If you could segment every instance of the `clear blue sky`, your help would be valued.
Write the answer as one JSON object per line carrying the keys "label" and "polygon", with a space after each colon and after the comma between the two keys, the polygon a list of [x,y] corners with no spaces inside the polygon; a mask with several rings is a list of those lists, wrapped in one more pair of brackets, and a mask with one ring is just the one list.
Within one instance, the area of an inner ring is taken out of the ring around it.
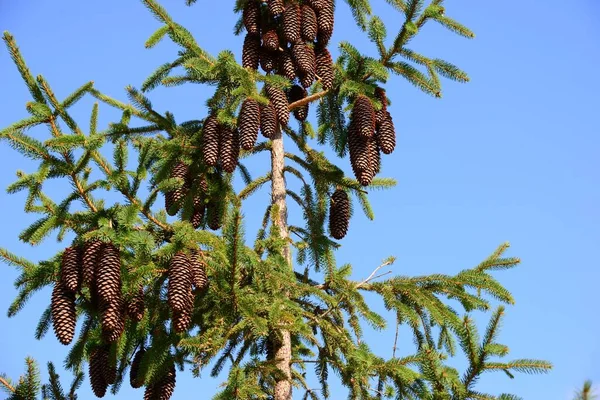
{"label": "clear blue sky", "polygon": [[[432,99],[396,77],[387,86],[399,137],[397,151],[384,159],[383,175],[396,178],[400,184],[391,191],[373,193],[372,200],[378,218],[373,223],[357,212],[337,261],[354,263],[355,277],[364,277],[388,254],[399,257],[393,271],[400,274],[451,273],[475,265],[505,240],[513,244],[509,254],[523,258],[521,267],[497,275],[513,293],[518,304],[508,308],[501,341],[510,346],[512,358],[545,358],[556,367],[548,376],[518,376],[514,381],[501,374],[484,377],[480,388],[517,393],[527,399],[567,399],[586,377],[600,382],[600,330],[598,283],[600,279],[597,251],[600,239],[600,130],[599,126],[600,4],[593,0],[499,1],[447,0],[447,13],[473,29],[478,37],[470,41],[450,34],[432,24],[410,45],[415,50],[456,63],[470,74],[472,82],[464,85],[444,81],[444,99]],[[34,74],[43,74],[61,99],[89,79],[103,92],[125,101],[124,87],[130,83],[139,87],[143,79],[159,65],[174,58],[176,48],[166,41],[153,50],[144,49],[143,42],[159,25],[139,2],[110,0],[95,2],[65,0],[58,2],[0,1],[0,28],[14,34]],[[0,340],[2,347],[0,370],[16,378],[23,370],[23,358],[30,354],[44,364],[51,359],[59,365],[67,351],[50,332],[42,342],[32,336],[38,318],[49,301],[49,289],[36,294],[22,313],[9,320],[5,312],[16,293],[12,284],[17,273],[1,265],[3,278],[0,282]],[[192,31],[200,45],[215,55],[221,49],[234,48],[239,59],[242,38],[233,36],[232,2],[201,1],[187,9],[183,0],[163,1],[172,16]],[[52,241],[33,249],[17,241],[17,233],[35,218],[21,211],[25,193],[9,197],[0,191],[0,246],[39,261],[65,246]],[[0,51],[0,127],[27,116],[28,93],[4,47]],[[150,97],[159,111],[172,110],[179,121],[205,117],[206,88],[190,87],[154,91]],[[174,400],[212,393],[221,379],[198,379],[180,373]],[[16,168],[31,171],[35,167],[5,145],[0,146],[0,188],[13,181]],[[367,47],[366,39],[358,39],[346,5],[340,0],[333,43],[348,39]],[[389,355],[393,333],[368,333],[376,352]],[[265,198],[251,201],[245,211],[251,237]],[[84,124],[93,104],[88,98],[76,107],[73,114]],[[376,2],[387,23],[400,20],[382,0]],[[105,106],[101,110],[102,127],[118,116]],[[251,167],[266,170],[267,158],[256,159]],[[93,398],[86,379],[79,398]],[[129,397],[134,391],[124,384],[120,395]],[[345,392],[336,392],[332,398],[345,398]],[[48,192],[61,193],[58,186]],[[45,137],[44,129],[34,135]],[[131,397],[141,399],[141,391]]]}

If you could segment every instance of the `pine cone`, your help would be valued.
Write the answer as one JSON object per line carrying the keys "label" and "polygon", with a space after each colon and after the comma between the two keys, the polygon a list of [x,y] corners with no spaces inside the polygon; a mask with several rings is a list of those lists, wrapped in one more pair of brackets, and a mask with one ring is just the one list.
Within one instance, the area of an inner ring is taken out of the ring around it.
{"label": "pine cone", "polygon": [[143,347],[138,350],[133,359],[131,364],[130,371],[130,384],[132,388],[139,388],[144,385],[143,377],[139,376],[139,369],[143,358],[145,353],[145,349]]}
{"label": "pine cone", "polygon": [[275,69],[278,58],[276,53],[267,51],[263,46],[260,51],[260,65],[264,72],[269,73]]}
{"label": "pine cone", "polygon": [[55,282],[51,298],[51,313],[54,332],[58,340],[64,345],[68,345],[72,340],[75,332],[76,322],[75,299],[75,295],[65,289],[63,285],[59,282]]}
{"label": "pine cone", "polygon": [[218,163],[219,149],[219,135],[217,118],[213,115],[209,115],[206,119],[203,127],[202,148],[203,160],[206,165],[210,166],[214,166]]}
{"label": "pine cone", "polygon": [[205,209],[205,204],[202,196],[195,195],[194,200],[194,207],[192,215],[190,221],[195,230],[201,226],[204,219]]}
{"label": "pine cone", "polygon": [[188,330],[191,323],[192,313],[192,305],[188,309],[180,311],[173,311],[172,321],[174,329],[176,333],[182,333]]}
{"label": "pine cone", "polygon": [[279,67],[280,72],[288,79],[291,81],[294,81],[296,77],[296,71],[293,59],[290,50],[286,48],[283,52],[280,53],[279,60],[280,64]]}
{"label": "pine cone", "polygon": [[[375,90],[374,94],[377,99],[382,103],[382,111],[387,111],[388,100],[387,97],[386,93],[384,89],[380,87],[376,87]],[[378,121],[379,123],[379,118]]]}
{"label": "pine cone", "polygon": [[368,145],[370,156],[371,163],[370,165],[370,169],[372,172],[373,177],[377,175],[380,171],[381,163],[381,156],[379,148],[377,144],[377,140],[375,136],[372,136],[368,141]]}
{"label": "pine cone", "polygon": [[321,9],[325,7],[328,0],[306,0],[306,3],[316,11],[320,11]]}
{"label": "pine cone", "polygon": [[313,83],[315,81],[316,75],[315,71],[310,71],[306,73],[299,72],[299,77],[301,86],[305,88],[309,88]]}
{"label": "pine cone", "polygon": [[105,395],[108,385],[105,378],[104,373],[105,366],[107,362],[107,354],[100,348],[96,348],[91,351],[89,363],[89,373],[90,383],[95,396],[101,398]]}
{"label": "pine cone", "polygon": [[104,339],[107,343],[113,343],[119,339],[125,328],[125,307],[123,302],[120,298],[110,302],[101,302],[100,312],[101,311],[102,334]]}
{"label": "pine cone", "polygon": [[316,54],[316,73],[318,76],[324,89],[327,90],[331,89],[333,87],[334,77],[333,61],[329,51],[326,47],[317,47]]}
{"label": "pine cone", "polygon": [[391,115],[388,111],[381,110],[376,113],[383,116],[380,117],[381,121],[377,125],[377,130],[376,135],[377,143],[379,147],[384,154],[391,154],[394,150],[396,143],[396,136],[395,129]]}
{"label": "pine cone", "polygon": [[121,264],[119,251],[112,243],[107,243],[103,246],[98,262],[98,266],[96,273],[97,290],[100,300],[107,303],[111,303],[121,298],[121,289],[122,285],[121,278]]}
{"label": "pine cone", "polygon": [[363,186],[367,186],[371,181],[373,177],[373,174],[371,170],[371,155],[368,142],[369,138],[362,137],[357,133],[357,129],[355,121],[351,121],[348,128],[348,142],[351,165],[354,173],[357,179]]}
{"label": "pine cone", "polygon": [[364,137],[372,137],[375,130],[376,122],[375,110],[369,98],[363,95],[359,95],[355,101],[351,115],[351,119],[355,122],[358,134]]}
{"label": "pine cone", "polygon": [[[302,87],[298,85],[293,85],[289,92],[289,102],[292,103],[304,99],[307,95],[307,91]],[[294,117],[299,121],[305,121],[308,115],[309,109],[309,105],[308,103],[300,107],[295,108],[293,111]]]}
{"label": "pine cone", "polygon": [[116,366],[112,364],[110,356],[110,346],[103,346],[98,349],[101,355],[103,367],[102,369],[105,380],[108,385],[114,384],[116,380],[117,375],[117,371]]}
{"label": "pine cone", "polygon": [[288,124],[289,118],[289,106],[286,94],[282,89],[266,84],[265,85],[265,89],[270,100],[274,107],[276,111],[277,117],[280,123],[284,125]]}
{"label": "pine cone", "polygon": [[283,16],[283,35],[285,40],[290,43],[298,43],[301,39],[301,19],[300,8],[296,3],[291,3],[286,6]]}
{"label": "pine cone", "polygon": [[217,230],[221,228],[222,224],[222,216],[223,210],[222,205],[213,203],[208,206],[207,213],[208,225],[211,230]]}
{"label": "pine cone", "polygon": [[275,109],[270,102],[267,106],[261,105],[260,108],[260,121],[261,133],[265,138],[270,139],[274,136],[278,129],[278,124],[277,115]]}
{"label": "pine cone", "polygon": [[139,322],[143,319],[145,308],[144,293],[143,286],[140,286],[136,294],[132,296],[130,300],[127,305],[127,314],[133,321]]}
{"label": "pine cone", "polygon": [[81,281],[81,250],[77,247],[67,247],[63,253],[61,267],[61,282],[64,288],[72,292],[75,292],[79,289]]}
{"label": "pine cone", "polygon": [[165,206],[166,210],[169,215],[174,216],[178,212],[181,207],[181,203],[185,197],[189,188],[188,177],[188,173],[189,169],[187,165],[179,160],[173,167],[170,173],[170,178],[178,178],[184,180],[184,184],[180,187],[169,192],[165,196]]}
{"label": "pine cone", "polygon": [[229,173],[233,173],[238,163],[239,153],[240,149],[239,144],[239,134],[237,129],[233,129],[227,125],[221,124],[219,131],[219,150],[221,163],[224,171]]}
{"label": "pine cone", "polygon": [[271,15],[276,16],[281,15],[284,11],[284,1],[282,0],[267,0],[268,2],[268,8]]}
{"label": "pine cone", "polygon": [[169,400],[173,393],[175,388],[176,382],[176,372],[174,364],[166,374],[166,375],[153,385],[147,387],[144,396],[144,400]]}
{"label": "pine cone", "polygon": [[291,49],[293,58],[298,71],[305,74],[310,73],[314,73],[316,70],[316,58],[315,53],[313,47],[305,44],[295,44]]}
{"label": "pine cone", "polygon": [[174,311],[180,311],[188,308],[192,300],[192,295],[191,288],[192,282],[190,261],[188,257],[184,252],[180,251],[171,258],[168,271],[168,290],[167,295],[170,308]]}
{"label": "pine cone", "polygon": [[190,258],[192,275],[192,281],[195,288],[200,291],[204,291],[209,285],[208,277],[206,273],[204,264],[201,260],[201,257],[198,251],[196,251],[191,254]]}
{"label": "pine cone", "polygon": [[247,98],[242,104],[238,118],[238,128],[240,136],[241,147],[245,150],[249,150],[253,148],[257,139],[260,126],[260,109],[259,104],[255,99]]}
{"label": "pine cone", "polygon": [[332,237],[338,240],[342,239],[347,234],[350,215],[350,202],[347,193],[341,189],[337,189],[334,193],[331,198],[329,220],[329,227]]}
{"label": "pine cone", "polygon": [[244,25],[248,34],[258,35],[259,33],[260,15],[260,11],[258,2],[253,0],[249,0],[246,4],[243,10],[242,16]]}
{"label": "pine cone", "polygon": [[303,5],[301,11],[301,35],[303,40],[310,42],[314,42],[317,36],[318,29],[317,20],[317,16],[314,9],[308,5]]}
{"label": "pine cone", "polygon": [[264,33],[262,37],[262,45],[264,49],[270,52],[273,52],[278,51],[279,47],[279,40],[277,32],[274,28]]}
{"label": "pine cone", "polygon": [[84,246],[83,254],[82,259],[82,281],[84,285],[91,288],[95,280],[95,273],[97,261],[100,253],[101,248],[103,243],[101,241],[96,239],[93,239],[86,242]]}
{"label": "pine cone", "polygon": [[245,68],[250,68],[254,70],[258,70],[260,52],[261,46],[261,42],[260,37],[255,35],[247,34],[244,40],[242,51],[242,66]]}
{"label": "pine cone", "polygon": [[317,13],[317,19],[318,31],[317,40],[320,46],[324,47],[328,44],[331,37],[333,33],[334,25],[334,5],[333,0],[323,0],[323,6]]}

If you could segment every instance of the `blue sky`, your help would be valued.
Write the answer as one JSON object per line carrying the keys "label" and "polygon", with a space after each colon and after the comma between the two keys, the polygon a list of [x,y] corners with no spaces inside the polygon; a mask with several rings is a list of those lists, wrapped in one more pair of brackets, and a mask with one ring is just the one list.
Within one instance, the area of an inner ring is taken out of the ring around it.
{"label": "blue sky", "polygon": [[[481,382],[482,390],[513,392],[527,399],[568,399],[587,377],[600,383],[600,319],[597,315],[600,270],[596,251],[600,238],[599,114],[600,4],[593,0],[500,1],[446,0],[446,13],[470,27],[478,36],[473,40],[462,39],[432,24],[410,46],[414,50],[455,63],[468,72],[472,81],[465,85],[444,81],[443,99],[432,99],[395,76],[387,85],[399,138],[396,152],[384,159],[382,175],[397,178],[398,186],[390,191],[371,193],[377,219],[372,223],[357,211],[337,256],[339,263],[353,262],[355,277],[366,277],[385,256],[397,255],[394,273],[412,275],[436,272],[451,273],[475,265],[504,241],[511,241],[510,255],[523,259],[519,269],[497,273],[500,280],[514,294],[517,304],[508,308],[500,341],[510,346],[512,358],[544,358],[556,365],[548,376],[519,375],[512,381],[502,374],[486,376]],[[103,92],[125,101],[124,86],[138,86],[159,65],[174,58],[177,49],[167,41],[148,51],[142,44],[159,25],[140,2],[110,0],[95,2],[64,0],[60,2],[0,2],[0,29],[13,33],[34,75],[43,74],[61,99],[90,79]],[[32,337],[37,320],[49,301],[50,290],[38,292],[20,314],[9,320],[5,311],[16,294],[13,283],[17,271],[2,265],[3,278],[0,282],[0,341],[4,344],[0,362],[0,370],[16,378],[23,370],[23,358],[30,354],[44,364],[50,359],[60,366],[67,351],[50,332],[42,342]],[[233,36],[232,2],[200,2],[190,9],[179,0],[163,2],[173,17],[189,29],[202,47],[213,54],[231,47],[239,58],[242,38]],[[64,246],[51,240],[35,249],[18,242],[16,235],[36,217],[22,213],[24,194],[9,196],[2,191],[0,195],[0,245],[34,260],[45,259]],[[30,97],[4,47],[0,52],[0,127],[27,116],[25,105]],[[210,92],[205,88],[158,89],[149,96],[159,111],[172,110],[179,121],[205,117],[204,99]],[[374,49],[356,32],[346,5],[339,1],[333,44],[347,39],[372,53]],[[173,399],[183,399],[199,393],[212,393],[224,377],[195,379],[180,374]],[[18,168],[30,172],[35,166],[2,144],[0,186],[7,187]],[[248,237],[252,238],[267,193],[263,191],[245,207]],[[393,332],[367,332],[376,352],[390,355]],[[383,1],[377,0],[376,12],[381,12],[391,34],[399,18]],[[93,100],[85,99],[72,111],[79,121],[87,120]],[[119,117],[114,111],[101,106],[101,127]],[[268,158],[258,158],[248,165],[258,172],[266,170]],[[86,379],[79,398],[93,398]],[[60,195],[62,187],[48,187],[48,193]],[[132,396],[133,390],[124,385],[121,396]],[[412,342],[399,340],[408,352]],[[345,398],[345,392],[338,391],[332,398]],[[44,137],[45,130],[35,132],[36,137]],[[348,172],[347,159],[340,162]]]}

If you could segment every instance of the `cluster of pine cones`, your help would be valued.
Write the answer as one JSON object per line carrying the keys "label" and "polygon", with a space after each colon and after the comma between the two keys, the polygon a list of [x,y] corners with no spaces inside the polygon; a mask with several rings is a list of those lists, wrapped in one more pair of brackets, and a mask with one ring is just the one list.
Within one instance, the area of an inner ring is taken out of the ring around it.
{"label": "cluster of pine cones", "polygon": [[[216,230],[220,229],[222,222],[222,204],[214,201],[206,204],[205,199],[208,193],[208,184],[205,178],[202,176],[198,178],[197,186],[198,190],[193,194],[193,204],[194,208],[191,216],[190,221],[195,229],[199,228],[202,224],[206,213],[207,219],[207,223],[210,229]],[[185,199],[189,194],[194,182],[188,166],[179,160],[170,171],[170,178],[181,178],[184,182],[183,186],[165,194],[165,208],[168,214],[172,216],[176,214],[181,208]],[[235,160],[237,165],[237,154]]]}
{"label": "cluster of pine cones", "polygon": [[376,112],[371,101],[367,96],[359,95],[354,102],[348,129],[348,144],[352,169],[358,181],[364,186],[369,185],[374,177],[380,171],[381,153],[388,154],[392,153],[395,147],[396,139],[395,129],[391,115],[387,110],[388,101],[383,89],[377,88],[375,95],[382,104],[382,108]]}

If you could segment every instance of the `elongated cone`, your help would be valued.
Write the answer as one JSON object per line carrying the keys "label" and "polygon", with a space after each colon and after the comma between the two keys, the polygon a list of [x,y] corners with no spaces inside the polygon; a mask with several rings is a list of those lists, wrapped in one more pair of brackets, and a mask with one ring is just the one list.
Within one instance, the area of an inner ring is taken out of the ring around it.
{"label": "elongated cone", "polygon": [[306,0],[306,3],[316,11],[320,11],[323,7],[325,7],[328,0]]}
{"label": "elongated cone", "polygon": [[168,371],[165,376],[153,385],[147,387],[144,396],[144,400],[169,400],[171,397],[174,391],[176,383],[176,372],[174,364]]}
{"label": "elongated cone", "polygon": [[252,149],[255,145],[260,127],[260,110],[259,103],[255,100],[251,98],[247,98],[242,104],[238,118],[238,128],[240,136],[241,147],[246,150]]}
{"label": "elongated cone", "polygon": [[262,37],[262,45],[264,49],[270,52],[274,52],[278,50],[279,48],[279,40],[278,35],[276,30],[272,29],[264,33]]}
{"label": "elongated cone", "polygon": [[100,348],[96,348],[91,351],[89,363],[89,374],[90,382],[92,390],[97,397],[101,398],[105,395],[108,385],[105,378],[104,374],[104,370],[106,362],[106,353]]}
{"label": "elongated cone", "polygon": [[258,35],[260,31],[259,32],[260,20],[260,11],[258,2],[253,0],[249,0],[246,4],[243,10],[243,23],[245,27],[248,34]]}
{"label": "elongated cone", "polygon": [[180,251],[172,257],[169,264],[167,294],[169,306],[174,311],[179,311],[187,309],[192,300],[192,296],[191,287],[192,283],[190,262],[188,257],[185,253]]}
{"label": "elongated cone", "polygon": [[270,102],[267,106],[261,105],[260,108],[261,112],[260,120],[261,132],[264,137],[268,139],[271,139],[278,129],[278,125],[277,114],[275,109]]}
{"label": "elongated cone", "polygon": [[395,129],[391,115],[388,111],[379,110],[377,115],[383,115],[377,118],[381,120],[377,125],[376,137],[378,146],[384,154],[390,154],[394,151],[396,143],[396,136]]}
{"label": "elongated cone", "polygon": [[202,148],[203,160],[206,165],[210,166],[214,166],[218,163],[219,149],[219,138],[218,123],[216,117],[213,115],[209,115],[206,119],[203,127]]}
{"label": "elongated cone", "polygon": [[338,240],[342,239],[347,234],[350,215],[350,202],[347,193],[341,189],[337,189],[334,193],[331,198],[329,218],[329,227],[332,237]]}
{"label": "elongated cone", "polygon": [[377,137],[373,136],[368,139],[368,147],[370,155],[370,170],[374,178],[380,171],[381,163],[381,157],[380,150],[377,143]]}
{"label": "elongated cone", "polygon": [[290,43],[297,43],[301,41],[301,17],[300,8],[297,4],[293,3],[289,3],[286,7],[283,16],[283,35],[285,40]]}
{"label": "elongated cone", "polygon": [[216,203],[213,203],[208,206],[207,213],[208,225],[211,230],[217,230],[221,228],[222,224],[222,217],[223,209],[221,205]]}
{"label": "elongated cone", "polygon": [[115,383],[117,374],[116,365],[112,363],[110,356],[110,346],[102,346],[98,349],[103,359],[103,373],[105,380],[108,385],[111,385]]}
{"label": "elongated cone", "polygon": [[229,173],[233,173],[238,163],[240,147],[239,142],[239,134],[237,128],[232,128],[222,123],[219,130],[219,150],[221,163],[223,170]]}
{"label": "elongated cone", "polygon": [[323,0],[323,6],[317,13],[317,19],[318,29],[317,40],[320,46],[326,46],[329,42],[333,33],[334,27],[334,5],[333,0]]}
{"label": "elongated cone", "polygon": [[203,200],[203,195],[196,195],[194,198],[194,207],[190,222],[191,222],[194,229],[198,229],[201,226],[204,219],[205,211],[205,204]]}
{"label": "elongated cone", "polygon": [[125,312],[126,312],[124,303],[122,299],[118,298],[110,302],[101,301],[100,309],[101,313],[102,333],[103,339],[108,343],[112,343],[118,340],[124,331],[125,325]]}
{"label": "elongated cone", "polygon": [[[292,103],[305,98],[307,95],[307,91],[302,87],[298,85],[293,85],[289,92],[289,99],[290,103]],[[294,117],[299,121],[305,121],[308,115],[309,109],[308,103],[304,105],[299,107],[298,107],[293,110]]]}
{"label": "elongated cone", "polygon": [[372,155],[369,148],[369,138],[367,138],[358,134],[355,121],[351,120],[348,129],[348,142],[351,165],[354,173],[357,179],[363,186],[367,186],[371,181],[373,177],[373,172],[371,169],[371,157]]}
{"label": "elongated cone", "polygon": [[268,8],[271,15],[276,16],[277,16],[283,13],[284,9],[284,1],[282,0],[267,0],[268,4]]}
{"label": "elongated cone", "polygon": [[262,47],[260,51],[260,65],[264,72],[268,73],[273,72],[275,68],[278,61],[277,53],[271,52]]}
{"label": "elongated cone", "polygon": [[376,120],[375,111],[369,98],[363,95],[359,95],[355,101],[351,115],[351,119],[355,122],[358,134],[364,137],[370,137],[374,134],[376,126]]}
{"label": "elongated cone", "polygon": [[168,214],[172,216],[176,214],[181,207],[181,203],[185,197],[189,189],[188,175],[189,167],[184,163],[180,161],[175,164],[170,172],[170,177],[182,179],[184,181],[183,185],[169,192],[165,196],[165,207]]}
{"label": "elongated cone", "polygon": [[[375,96],[382,104],[382,109],[383,111],[387,111],[388,100],[387,97],[386,93],[384,89],[380,87],[376,87],[375,92]],[[380,122],[379,119],[378,122]]]}
{"label": "elongated cone", "polygon": [[93,283],[95,279],[95,274],[96,266],[99,254],[103,243],[97,239],[93,239],[86,242],[84,246],[82,261],[82,283],[86,286],[91,288]]}
{"label": "elongated cone", "polygon": [[209,283],[204,264],[201,259],[201,256],[198,251],[194,251],[190,256],[190,260],[192,272],[192,280],[194,287],[198,290],[203,291],[207,288]]}
{"label": "elongated cone", "polygon": [[261,42],[260,37],[255,35],[247,34],[244,40],[242,51],[242,66],[245,68],[250,68],[254,70],[258,70],[261,46]]}
{"label": "elongated cone", "polygon": [[131,364],[130,373],[130,384],[132,388],[139,388],[144,385],[143,377],[140,376],[139,371],[140,366],[146,351],[143,347],[138,350],[133,359]]}
{"label": "elongated cone", "polygon": [[303,73],[299,71],[299,75],[300,83],[303,88],[309,88],[313,83],[315,81],[316,75],[315,71],[310,71],[306,73]]}
{"label": "elongated cone", "polygon": [[289,105],[286,94],[282,89],[266,84],[265,89],[269,98],[271,103],[276,111],[277,117],[280,123],[284,125],[288,124],[289,118]]}
{"label": "elongated cone", "polygon": [[172,321],[173,323],[173,327],[176,333],[182,333],[188,330],[191,323],[192,315],[192,304],[187,309],[180,311],[173,311]]}
{"label": "elongated cone", "polygon": [[55,282],[51,298],[51,312],[53,328],[55,334],[58,340],[64,345],[68,345],[72,340],[75,332],[76,322],[75,299],[75,295],[64,288],[61,282]]}
{"label": "elongated cone", "polygon": [[318,46],[316,50],[316,74],[319,78],[324,89],[327,90],[332,89],[334,81],[334,76],[333,61],[329,51],[326,47],[322,47]]}
{"label": "elongated cone", "polygon": [[67,247],[63,253],[61,267],[61,281],[64,288],[72,292],[76,292],[79,289],[81,281],[81,253],[79,247]]}
{"label": "elongated cone", "polygon": [[306,73],[312,72],[316,71],[316,58],[315,53],[313,47],[305,44],[295,44],[291,49],[293,58],[296,66],[299,72]]}
{"label": "elongated cone", "polygon": [[121,264],[119,250],[111,243],[107,243],[103,246],[98,263],[96,273],[97,292],[101,301],[109,303],[121,298],[121,289],[122,285],[121,276]]}
{"label": "elongated cone", "polygon": [[301,11],[301,35],[303,40],[310,42],[314,42],[317,36],[318,29],[317,20],[317,16],[314,10],[311,6],[307,5],[303,5]]}
{"label": "elongated cone", "polygon": [[127,314],[133,321],[139,322],[143,319],[145,308],[144,294],[144,290],[142,286],[140,286],[137,292],[131,298],[127,304]]}
{"label": "elongated cone", "polygon": [[296,77],[296,70],[290,49],[285,48],[283,52],[280,53],[279,60],[280,64],[279,67],[279,72],[292,82]]}

